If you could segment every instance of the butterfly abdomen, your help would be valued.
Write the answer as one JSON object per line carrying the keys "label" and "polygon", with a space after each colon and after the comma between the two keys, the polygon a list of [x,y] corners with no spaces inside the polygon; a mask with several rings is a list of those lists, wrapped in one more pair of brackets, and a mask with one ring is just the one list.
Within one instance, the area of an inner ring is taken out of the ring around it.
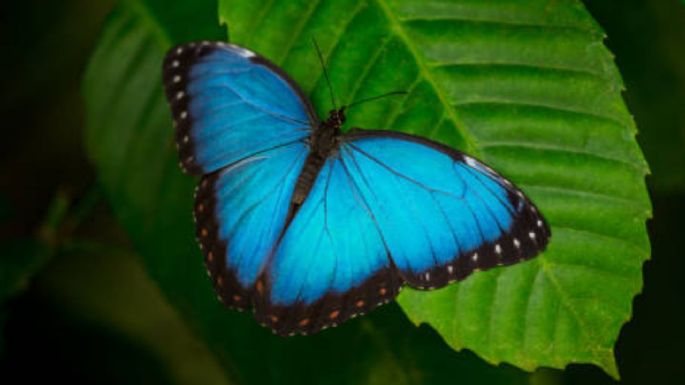
{"label": "butterfly abdomen", "polygon": [[326,160],[327,159],[316,152],[311,152],[306,159],[303,169],[296,183],[296,184],[291,202],[295,207],[299,207],[304,201],[309,194],[316,178],[320,172]]}

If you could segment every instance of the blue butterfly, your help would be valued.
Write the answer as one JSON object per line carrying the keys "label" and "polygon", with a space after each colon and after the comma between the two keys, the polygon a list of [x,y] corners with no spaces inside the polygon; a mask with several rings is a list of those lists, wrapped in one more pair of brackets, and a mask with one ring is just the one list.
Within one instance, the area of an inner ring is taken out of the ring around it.
{"label": "blue butterfly", "polygon": [[196,190],[194,213],[198,238],[210,276],[222,302],[233,309],[253,309],[257,320],[281,335],[313,333],[363,313],[395,298],[404,284],[421,289],[438,288],[475,272],[532,258],[546,247],[551,229],[530,200],[510,182],[484,164],[463,153],[430,140],[398,132],[355,129],[344,135],[339,129],[345,120],[345,108],[334,109],[326,121],[320,121],[302,91],[281,69],[250,50],[220,41],[183,44],[170,50],[163,63],[163,79],[174,122],[181,168],[188,173],[203,176]]}

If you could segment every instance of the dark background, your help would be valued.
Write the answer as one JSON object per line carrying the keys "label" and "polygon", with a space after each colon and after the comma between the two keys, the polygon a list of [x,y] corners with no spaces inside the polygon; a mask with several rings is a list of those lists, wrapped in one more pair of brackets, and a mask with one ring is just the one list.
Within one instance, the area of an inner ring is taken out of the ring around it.
{"label": "dark background", "polygon": [[[115,223],[98,189],[97,178],[83,151],[84,108],[80,93],[80,80],[103,21],[113,4],[113,0],[30,0],[21,2],[5,1],[0,6],[0,37],[2,52],[0,63],[0,115],[2,123],[0,146],[0,256],[12,262],[9,266],[26,272],[21,281],[0,289],[0,300],[12,299],[0,308],[0,325],[5,324],[0,340],[0,383],[5,379],[28,381],[65,379],[75,383],[179,383],[188,378],[202,378],[208,382],[224,383],[221,371],[165,302],[139,266],[121,229]],[[653,251],[652,259],[644,265],[644,292],[634,300],[634,317],[622,330],[616,348],[619,369],[624,383],[685,383],[685,261],[682,219],[685,215],[685,3],[675,0],[594,0],[585,4],[607,33],[606,43],[614,54],[626,85],[625,99],[640,129],[638,138],[653,173],[647,179],[655,213],[648,225]],[[530,383],[610,383],[614,381],[597,368],[587,365],[573,365],[564,372],[543,368],[530,377]],[[463,358],[484,365],[468,351]],[[176,363],[185,363],[185,369],[169,370]],[[501,370],[517,371],[509,366]],[[460,373],[454,373],[456,384]]]}

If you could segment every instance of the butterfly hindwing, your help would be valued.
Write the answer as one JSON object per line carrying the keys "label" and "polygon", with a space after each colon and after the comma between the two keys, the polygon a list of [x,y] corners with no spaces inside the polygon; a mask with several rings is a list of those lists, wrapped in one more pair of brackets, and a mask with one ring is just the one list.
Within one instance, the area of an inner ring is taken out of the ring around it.
{"label": "butterfly hindwing", "polygon": [[222,42],[197,42],[179,46],[169,51],[163,63],[163,79],[168,100],[176,128],[176,142],[179,152],[182,168],[191,174],[208,174],[261,151],[302,140],[310,135],[312,127],[317,121],[310,105],[296,85],[279,69],[265,59],[244,48]]}
{"label": "butterfly hindwing", "polygon": [[336,325],[357,314],[366,312],[395,297],[402,282],[394,270],[379,230],[363,203],[340,159],[331,158],[327,160],[320,172],[307,198],[289,226],[273,256],[268,269],[268,289],[261,301],[257,301],[257,318],[280,334],[301,333],[312,333],[331,325]]}
{"label": "butterfly hindwing", "polygon": [[462,279],[477,269],[483,270],[499,265],[510,264],[533,257],[545,248],[550,234],[549,228],[535,206],[510,182],[480,162],[458,151],[425,139],[395,132],[360,131],[345,138],[340,148],[340,157],[350,170],[350,175],[378,224],[394,263],[402,277],[409,285],[419,288],[437,288],[455,280]]}
{"label": "butterfly hindwing", "polygon": [[304,143],[295,143],[256,154],[203,178],[198,187],[196,195],[195,212],[198,239],[203,249],[208,270],[221,299],[229,307],[244,309],[251,305],[251,296],[258,279],[285,225],[291,196],[307,155]]}

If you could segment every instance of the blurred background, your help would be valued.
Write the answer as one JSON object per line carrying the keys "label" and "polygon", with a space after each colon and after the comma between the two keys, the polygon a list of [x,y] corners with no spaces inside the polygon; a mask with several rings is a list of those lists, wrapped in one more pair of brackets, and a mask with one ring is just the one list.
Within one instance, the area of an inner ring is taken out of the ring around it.
{"label": "blurred background", "polygon": [[[74,383],[194,383],[219,384],[230,383],[210,352],[192,333],[147,276],[105,202],[83,148],[84,106],[80,91],[81,78],[103,22],[113,5],[114,0],[28,0],[20,2],[3,2],[0,6],[0,40],[2,44],[0,107],[3,134],[0,143],[0,322],[0,380],[31,382],[64,379]],[[586,1],[587,8],[607,32],[606,43],[614,54],[626,85],[625,99],[640,129],[638,138],[653,173],[647,180],[654,208],[654,218],[648,224],[653,250],[652,259],[644,265],[644,292],[634,299],[634,318],[623,327],[615,350],[623,383],[685,383],[685,283],[684,240],[681,221],[685,216],[685,2],[673,0]],[[465,366],[452,375],[466,379],[491,378],[500,382],[609,384],[615,382],[600,370],[588,365],[572,365],[565,371],[542,369],[530,375],[510,366],[491,367],[469,352],[458,352]],[[390,306],[388,318],[401,311]],[[414,328],[402,318],[406,328]],[[468,370],[479,371],[470,377]]]}

